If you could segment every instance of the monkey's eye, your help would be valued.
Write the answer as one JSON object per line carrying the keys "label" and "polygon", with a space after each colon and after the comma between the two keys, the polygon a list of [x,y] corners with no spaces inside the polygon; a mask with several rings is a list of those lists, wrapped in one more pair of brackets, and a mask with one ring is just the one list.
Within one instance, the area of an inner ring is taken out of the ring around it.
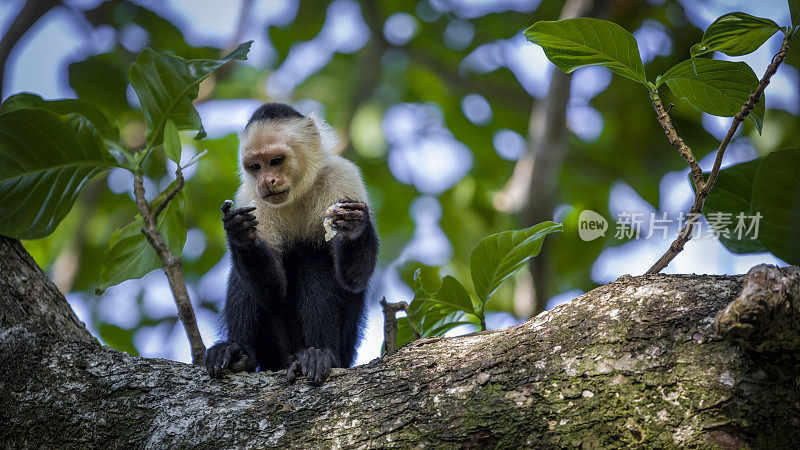
{"label": "monkey's eye", "polygon": [[260,164],[256,163],[253,163],[248,166],[251,170],[256,171],[260,170],[261,167]]}
{"label": "monkey's eye", "polygon": [[284,161],[284,157],[280,156],[281,157],[276,157],[271,159],[269,163],[270,166],[276,166],[280,165]]}

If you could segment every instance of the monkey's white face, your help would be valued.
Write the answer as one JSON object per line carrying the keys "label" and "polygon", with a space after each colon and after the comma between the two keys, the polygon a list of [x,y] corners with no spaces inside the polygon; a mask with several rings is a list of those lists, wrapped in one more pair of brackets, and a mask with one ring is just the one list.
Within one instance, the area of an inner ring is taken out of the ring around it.
{"label": "monkey's white face", "polygon": [[241,155],[243,169],[248,176],[243,176],[243,182],[254,183],[254,191],[260,199],[275,206],[290,203],[307,188],[307,178],[315,176],[315,155],[319,154],[319,141],[317,136],[305,134],[309,128],[299,121],[253,123],[244,134]]}

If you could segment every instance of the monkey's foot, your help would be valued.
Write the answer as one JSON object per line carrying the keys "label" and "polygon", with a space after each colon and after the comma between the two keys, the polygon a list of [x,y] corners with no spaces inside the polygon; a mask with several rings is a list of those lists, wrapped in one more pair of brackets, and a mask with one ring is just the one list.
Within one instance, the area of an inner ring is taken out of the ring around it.
{"label": "monkey's foot", "polygon": [[233,342],[219,342],[207,350],[205,360],[205,365],[211,377],[216,378],[221,376],[223,370],[230,370],[231,372],[248,371],[254,371],[256,366],[254,362],[241,346]]}
{"label": "monkey's foot", "polygon": [[334,365],[338,365],[338,359],[330,349],[317,349],[312,346],[307,349],[301,350],[294,355],[293,360],[287,369],[287,379],[291,384],[295,380],[297,375],[303,375],[310,379],[313,383],[320,383],[328,377],[330,370]]}

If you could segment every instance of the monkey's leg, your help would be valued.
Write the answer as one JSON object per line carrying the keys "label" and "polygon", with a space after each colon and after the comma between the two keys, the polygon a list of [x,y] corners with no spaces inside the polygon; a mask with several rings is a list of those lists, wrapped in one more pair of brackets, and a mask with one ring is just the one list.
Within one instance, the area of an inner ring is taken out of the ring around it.
{"label": "monkey's leg", "polygon": [[233,372],[246,371],[254,371],[256,367],[255,363],[252,358],[239,344],[229,341],[224,341],[216,344],[208,349],[206,354],[205,363],[208,372],[211,377],[217,377],[221,376],[223,370],[229,370]]}
{"label": "monkey's leg", "polygon": [[306,375],[311,381],[318,383],[326,379],[331,367],[340,367],[342,316],[345,311],[338,294],[342,290],[336,286],[334,270],[331,266],[331,258],[323,252],[306,254],[296,274],[298,323],[301,333],[300,349],[296,349],[287,371],[287,379],[292,382],[298,374]]}
{"label": "monkey's leg", "polygon": [[338,359],[331,349],[318,349],[314,347],[298,351],[294,356],[292,361],[287,369],[287,379],[290,383],[295,381],[297,375],[306,375],[313,383],[320,383],[328,377],[331,368],[339,366]]}

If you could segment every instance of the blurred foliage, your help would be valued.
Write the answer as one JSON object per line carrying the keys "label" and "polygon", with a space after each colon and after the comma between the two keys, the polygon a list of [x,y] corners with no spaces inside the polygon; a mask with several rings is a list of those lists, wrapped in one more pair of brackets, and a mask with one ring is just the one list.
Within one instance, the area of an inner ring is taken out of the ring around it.
{"label": "blurred foliage", "polygon": [[790,264],[800,264],[800,241],[797,228],[800,218],[800,149],[783,149],[772,152],[765,157],[734,165],[720,171],[717,183],[709,198],[704,213],[727,249],[736,253],[747,253],[768,251]]}
{"label": "blurred foliage", "polygon": [[[520,37],[522,31],[538,20],[557,20],[564,2],[544,0],[536,9],[524,12],[508,10],[467,17],[454,10],[440,13],[430,1],[358,1],[370,38],[364,46],[353,53],[335,52],[320,70],[310,75],[292,92],[290,101],[312,99],[322,104],[328,119],[345,139],[344,155],[359,164],[368,185],[382,242],[381,265],[392,268],[416,229],[409,210],[420,194],[414,186],[397,181],[386,161],[393,150],[381,127],[384,112],[400,103],[430,104],[440,113],[448,132],[472,151],[472,169],[453,186],[436,196],[442,210],[439,225],[452,245],[452,258],[440,271],[465,281],[465,290],[474,295],[467,260],[476,242],[493,232],[530,226],[512,213],[496,209],[492,200],[510,178],[516,164],[499,156],[492,141],[497,130],[509,129],[529,139],[529,119],[537,99],[526,92],[511,70],[502,64],[485,73],[471,69],[462,61],[480,47]],[[611,233],[595,242],[581,242],[576,231],[578,212],[588,208],[608,217],[611,186],[620,182],[630,185],[647,203],[659,207],[661,178],[669,172],[685,170],[685,164],[665,139],[644,89],[634,81],[617,78],[589,102],[603,118],[602,132],[594,142],[572,135],[558,176],[558,197],[552,204],[565,206],[564,232],[549,237],[551,251],[546,256],[553,265],[550,296],[573,289],[589,290],[597,285],[589,276],[594,262],[603,249],[622,244]],[[93,27],[110,26],[116,31],[110,50],[73,63],[68,67],[69,83],[79,98],[94,101],[111,113],[120,125],[124,142],[132,148],[146,143],[143,117],[128,101],[127,71],[135,56],[122,42],[122,31],[133,26],[146,32],[148,46],[189,58],[218,58],[226,49],[194,46],[186,41],[180,27],[143,6],[121,1],[106,1],[82,14]],[[24,243],[35,259],[59,281],[60,261],[71,261],[77,267],[61,286],[72,291],[93,292],[100,279],[100,261],[114,228],[134,215],[135,209],[126,191],[112,192],[103,177],[90,184],[53,235]],[[184,256],[184,269],[196,305],[216,311],[220,300],[197,286],[201,277],[218,264],[226,251],[218,206],[235,192],[238,182],[236,167],[237,137],[233,135],[195,142],[183,137],[184,145],[209,150],[186,185],[186,226],[204,236],[204,250],[194,257]],[[282,26],[268,25],[253,45],[274,47],[275,55],[263,68],[238,64],[201,84],[200,101],[244,98],[266,100],[265,82],[299,44],[312,40],[323,30],[330,1],[302,0],[294,18]],[[672,42],[672,52],[645,63],[645,72],[652,77],[689,58],[691,45],[701,42],[704,33],[689,22],[680,2],[667,0],[657,6],[647,2],[611,1],[603,17],[632,32],[648,20],[662,25]],[[759,137],[752,124],[743,124],[740,136],[750,138],[761,155],[800,142],[797,118],[782,110],[766,110],[763,136]],[[676,103],[670,113],[680,134],[692,147],[698,160],[717,147],[718,141],[700,125],[700,112],[665,91],[664,103]],[[383,31],[388,18],[400,12],[409,15],[417,26],[412,38],[400,46],[389,43]],[[476,126],[462,112],[462,99],[473,92],[482,95],[491,105],[492,119]],[[145,175],[156,186],[164,187],[173,176],[161,151],[146,160]],[[515,313],[515,283],[506,283],[495,294],[488,308]],[[444,38],[449,26],[463,25],[475,33],[460,46]],[[105,341],[132,351],[125,338],[105,327]],[[411,286],[414,261],[400,260],[400,276]],[[175,321],[174,316],[157,320],[143,318],[129,331]],[[800,45],[794,46],[785,64],[799,65]],[[95,310],[100,298],[86,295],[88,307]],[[500,59],[504,50],[495,49],[486,53]]]}

